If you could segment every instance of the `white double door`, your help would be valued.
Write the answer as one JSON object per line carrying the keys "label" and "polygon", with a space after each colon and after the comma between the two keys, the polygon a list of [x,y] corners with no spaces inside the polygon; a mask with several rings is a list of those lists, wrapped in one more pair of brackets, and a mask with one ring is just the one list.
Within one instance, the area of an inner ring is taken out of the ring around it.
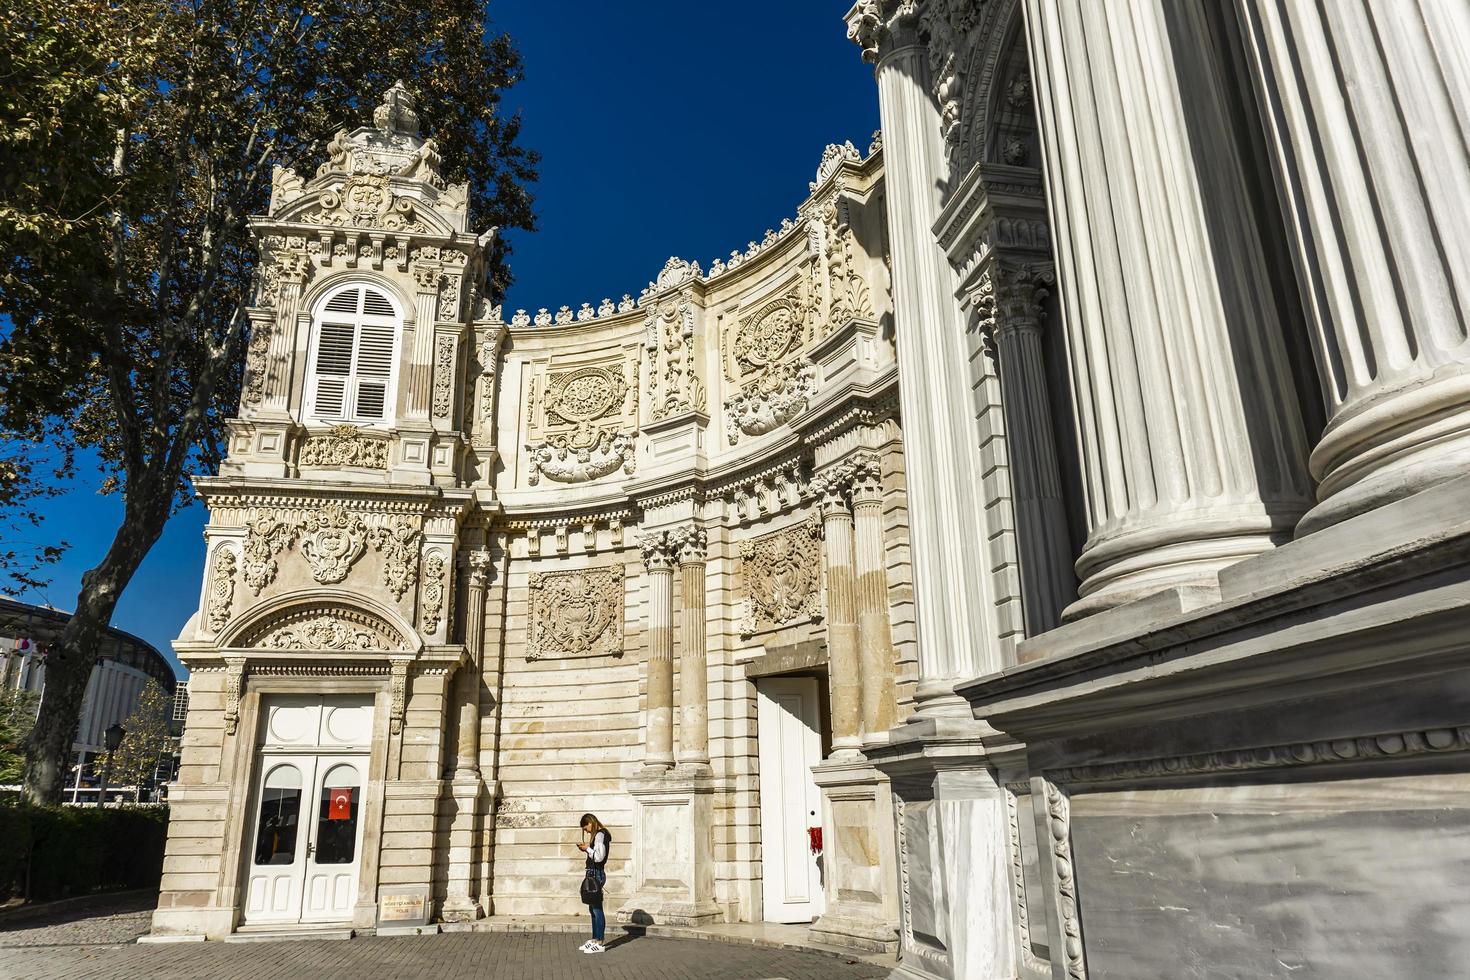
{"label": "white double door", "polygon": [[251,848],[244,918],[247,924],[344,921],[350,919],[361,865],[363,782],[368,757],[360,754],[310,754],[262,753],[253,837],[246,843]]}
{"label": "white double door", "polygon": [[820,855],[813,852],[809,830],[821,826],[821,798],[810,769],[821,761],[820,711],[818,681],[813,678],[776,678],[762,678],[757,682],[764,911],[765,921],[788,923],[808,923],[825,911]]}

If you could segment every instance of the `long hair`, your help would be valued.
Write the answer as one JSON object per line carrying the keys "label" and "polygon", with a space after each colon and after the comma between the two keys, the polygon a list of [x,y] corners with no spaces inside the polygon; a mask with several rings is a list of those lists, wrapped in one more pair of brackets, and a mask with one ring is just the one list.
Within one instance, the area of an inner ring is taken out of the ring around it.
{"label": "long hair", "polygon": [[[579,822],[579,828],[587,831],[595,838],[597,832],[602,831],[606,832],[606,829],[599,819],[593,814],[589,813],[584,813]],[[611,838],[610,831],[607,835]]]}

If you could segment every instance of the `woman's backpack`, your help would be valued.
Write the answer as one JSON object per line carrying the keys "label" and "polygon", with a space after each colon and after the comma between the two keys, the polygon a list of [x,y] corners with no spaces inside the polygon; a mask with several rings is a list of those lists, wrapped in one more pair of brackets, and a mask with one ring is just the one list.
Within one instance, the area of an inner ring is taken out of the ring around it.
{"label": "woman's backpack", "polygon": [[580,886],[581,901],[588,906],[593,906],[601,903],[603,895],[603,883],[593,869],[588,869]]}

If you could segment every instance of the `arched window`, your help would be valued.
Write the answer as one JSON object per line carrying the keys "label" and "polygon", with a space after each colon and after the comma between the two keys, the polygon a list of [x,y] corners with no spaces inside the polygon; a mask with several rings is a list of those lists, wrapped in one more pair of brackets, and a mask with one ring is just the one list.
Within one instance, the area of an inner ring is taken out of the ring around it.
{"label": "arched window", "polygon": [[305,414],[309,420],[380,425],[392,423],[401,318],[387,294],[357,283],[334,291],[319,305],[314,319]]}

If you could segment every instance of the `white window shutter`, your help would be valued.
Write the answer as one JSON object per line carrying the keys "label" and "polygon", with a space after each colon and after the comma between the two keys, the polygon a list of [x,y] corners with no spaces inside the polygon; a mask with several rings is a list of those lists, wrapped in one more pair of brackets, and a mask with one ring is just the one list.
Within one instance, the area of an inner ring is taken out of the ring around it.
{"label": "white window shutter", "polygon": [[357,285],[330,296],[323,308],[324,319],[319,321],[312,365],[310,415],[320,421],[348,421],[379,425],[392,417],[392,389],[399,322],[394,306],[383,293]]}

